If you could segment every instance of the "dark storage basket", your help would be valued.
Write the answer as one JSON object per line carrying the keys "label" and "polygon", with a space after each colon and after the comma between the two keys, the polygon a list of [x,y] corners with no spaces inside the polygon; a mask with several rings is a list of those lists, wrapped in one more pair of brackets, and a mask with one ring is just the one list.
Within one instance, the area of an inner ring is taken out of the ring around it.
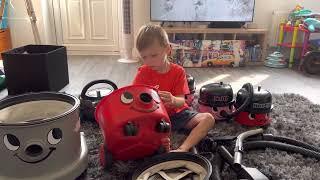
{"label": "dark storage basket", "polygon": [[62,46],[48,45],[28,45],[10,50],[6,52],[2,53],[5,75],[6,73],[6,84],[8,91],[8,95],[14,95],[29,92],[52,91],[59,91],[69,83],[69,79],[66,47]]}

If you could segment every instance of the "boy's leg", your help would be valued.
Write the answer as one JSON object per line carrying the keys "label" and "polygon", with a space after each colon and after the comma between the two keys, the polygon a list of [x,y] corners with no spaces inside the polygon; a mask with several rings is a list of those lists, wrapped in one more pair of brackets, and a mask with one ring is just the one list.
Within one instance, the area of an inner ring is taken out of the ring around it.
{"label": "boy's leg", "polygon": [[173,152],[182,151],[180,152],[185,152],[189,151],[192,147],[199,143],[199,141],[205,137],[210,129],[214,126],[215,121],[212,115],[208,113],[199,113],[194,117],[187,123],[186,128],[191,129],[191,131],[187,138],[177,150],[173,150]]}

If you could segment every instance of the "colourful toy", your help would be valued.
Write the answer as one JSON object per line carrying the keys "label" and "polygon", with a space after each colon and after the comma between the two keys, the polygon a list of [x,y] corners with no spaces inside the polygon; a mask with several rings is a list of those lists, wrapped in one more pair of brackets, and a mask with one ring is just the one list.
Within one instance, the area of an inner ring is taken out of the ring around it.
{"label": "colourful toy", "polygon": [[296,21],[293,33],[293,35],[291,47],[290,53],[289,64],[289,68],[292,68],[294,61],[294,56],[296,43],[298,35],[299,27],[300,22],[298,21]]}
{"label": "colourful toy", "polygon": [[95,118],[99,124],[103,135],[104,141],[100,148],[100,161],[102,166],[107,169],[112,165],[112,160],[132,160],[141,158],[152,155],[157,153],[164,152],[164,147],[162,146],[161,139],[170,137],[169,136],[171,125],[167,112],[157,93],[157,89],[150,86],[140,85],[134,85],[121,88],[112,92],[112,93],[102,99],[96,108],[95,114]]}
{"label": "colourful toy", "polygon": [[305,55],[304,60],[302,66],[303,70],[308,73],[311,74],[320,74],[320,51],[310,51]]}
{"label": "colourful toy", "polygon": [[284,60],[284,55],[280,52],[278,51],[276,51],[274,52],[267,57],[265,62],[265,66],[275,68],[283,68],[287,67],[287,63],[285,59]]}
{"label": "colourful toy", "polygon": [[1,0],[0,3],[1,6],[0,11],[0,29],[7,29],[8,27],[8,8],[9,10],[8,4],[8,0]]}
{"label": "colourful toy", "polygon": [[306,53],[302,62],[301,67],[302,65],[301,69],[305,72],[311,74],[320,74],[320,39],[309,40],[309,49],[310,51]]}
{"label": "colourful toy", "polygon": [[[277,46],[278,44],[278,51],[280,51],[281,47],[291,48],[289,60],[290,66],[289,64],[290,69],[293,65],[294,64],[294,60],[295,48],[302,48],[301,54],[300,57],[302,59],[307,51],[308,49],[308,43],[310,35],[310,31],[300,24],[299,25],[299,21],[298,20],[295,24],[295,26],[293,26],[290,24],[285,24],[284,22],[280,24],[279,39]],[[292,34],[291,42],[283,42],[284,38],[284,37],[287,32],[288,32],[291,34]],[[304,41],[303,43],[299,43],[297,42],[297,38],[300,32],[304,34]],[[275,62],[275,58],[270,60],[274,60]]]}
{"label": "colourful toy", "polygon": [[307,27],[310,32],[315,32],[316,30],[320,30],[320,21],[318,19],[312,18],[308,18],[304,20],[304,23]]}
{"label": "colourful toy", "polygon": [[[302,20],[309,17],[319,16],[320,14],[320,13],[315,13],[310,10],[306,9],[303,9],[305,8],[299,5],[297,5],[291,12],[289,15],[288,21],[293,23],[297,21],[298,20]],[[289,23],[292,25],[294,24]]]}

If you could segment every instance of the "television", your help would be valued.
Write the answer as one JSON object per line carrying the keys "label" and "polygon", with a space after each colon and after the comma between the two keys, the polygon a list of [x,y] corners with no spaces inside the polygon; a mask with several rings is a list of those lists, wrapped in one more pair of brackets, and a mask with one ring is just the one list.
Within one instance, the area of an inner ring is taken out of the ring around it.
{"label": "television", "polygon": [[165,21],[176,22],[252,22],[254,14],[255,0],[150,0],[150,13],[151,21],[160,21],[167,22]]}

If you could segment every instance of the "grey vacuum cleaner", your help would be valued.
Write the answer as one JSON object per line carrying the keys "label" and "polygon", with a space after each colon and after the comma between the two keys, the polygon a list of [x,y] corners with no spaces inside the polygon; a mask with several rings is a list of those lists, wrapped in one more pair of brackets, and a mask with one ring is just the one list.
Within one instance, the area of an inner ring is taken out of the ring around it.
{"label": "grey vacuum cleaner", "polygon": [[40,92],[42,93],[32,93],[6,98],[0,102],[0,154],[1,164],[0,179],[11,180],[23,179],[42,180],[49,180],[54,179],[65,180],[74,179],[80,176],[86,170],[88,163],[88,151],[84,135],[80,130],[79,110],[80,100],[73,96],[62,93]]}

